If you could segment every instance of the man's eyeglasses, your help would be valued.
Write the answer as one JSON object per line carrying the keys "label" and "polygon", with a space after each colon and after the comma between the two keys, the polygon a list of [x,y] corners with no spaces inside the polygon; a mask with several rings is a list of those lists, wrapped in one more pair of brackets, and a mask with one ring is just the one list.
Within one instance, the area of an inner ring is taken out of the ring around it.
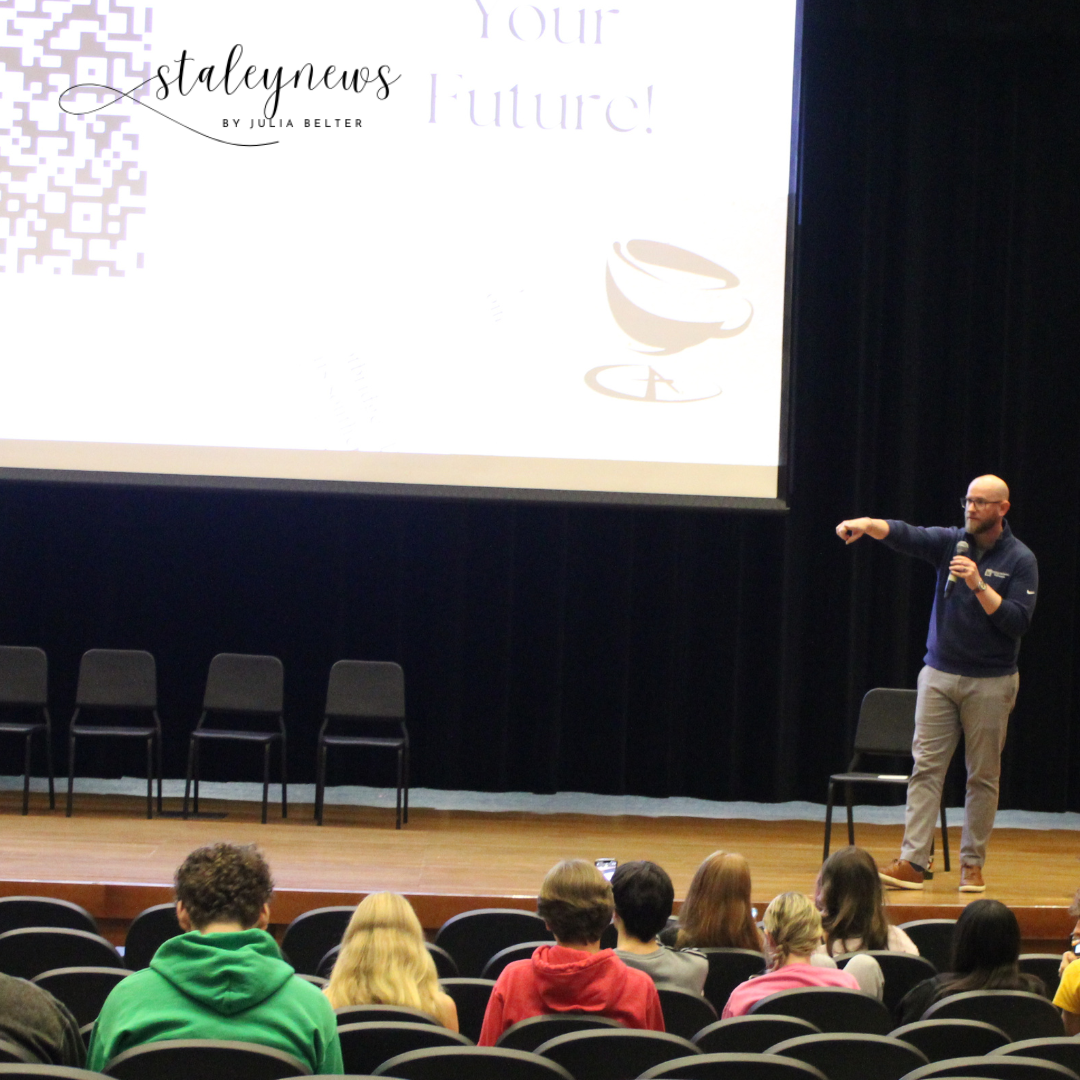
{"label": "man's eyeglasses", "polygon": [[1004,500],[990,500],[979,498],[966,497],[960,500],[961,509],[965,509],[972,508],[980,511],[986,508],[987,506],[1001,503]]}

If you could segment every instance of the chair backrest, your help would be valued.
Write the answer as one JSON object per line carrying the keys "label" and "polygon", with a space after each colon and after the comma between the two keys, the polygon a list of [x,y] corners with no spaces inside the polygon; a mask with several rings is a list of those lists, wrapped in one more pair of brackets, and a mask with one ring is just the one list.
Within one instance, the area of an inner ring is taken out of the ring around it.
{"label": "chair backrest", "polygon": [[9,931],[0,935],[0,972],[30,980],[44,972],[58,968],[78,966],[94,967],[98,966],[124,968],[123,960],[115,948],[103,938],[85,931],[61,928],[30,928]]}
{"label": "chair backrest", "polygon": [[1028,1039],[1010,1043],[993,1051],[996,1054],[1013,1056],[1018,1055],[1056,1062],[1080,1074],[1080,1040],[1062,1035],[1054,1037]]}
{"label": "chair backrest", "polygon": [[369,1004],[339,1007],[335,1011],[339,1028],[347,1024],[406,1022],[411,1023],[422,1023],[439,1026],[439,1021],[434,1017],[418,1009],[406,1006]]}
{"label": "chair backrest", "polygon": [[157,709],[156,663],[151,653],[141,650],[91,649],[84,653],[80,661],[76,697],[76,707],[128,708],[133,709]]}
{"label": "chair backrest", "polygon": [[47,971],[35,977],[32,981],[53,995],[67,1007],[80,1027],[96,1020],[106,999],[116,985],[131,973],[126,970],[114,967],[67,967]]}
{"label": "chair backrest", "polygon": [[992,1054],[984,1057],[963,1056],[932,1063],[908,1073],[904,1080],[925,1080],[938,1077],[976,1077],[980,1080],[1079,1080],[1075,1072],[1058,1063],[1031,1057]]}
{"label": "chair backrest", "polygon": [[440,987],[454,1000],[458,1015],[459,1030],[474,1042],[478,1042],[490,994],[495,984],[493,980],[477,978],[459,977],[439,980]]}
{"label": "chair backrest", "polygon": [[539,1046],[558,1035],[575,1031],[592,1030],[609,1027],[619,1028],[623,1026],[614,1019],[593,1014],[579,1013],[560,1013],[533,1016],[517,1022],[502,1032],[496,1042],[497,1046],[526,1051],[533,1051]]}
{"label": "chair backrest", "polygon": [[517,909],[487,908],[464,912],[452,917],[438,931],[435,942],[453,957],[463,977],[479,977],[487,961],[500,951],[514,944],[537,941],[553,941],[554,937],[539,916],[532,912]]}
{"label": "chair backrest", "polygon": [[219,711],[242,713],[280,714],[283,708],[284,673],[281,661],[275,656],[227,653],[219,653],[212,658],[208,672],[203,703],[203,711]]}
{"label": "chair backrest", "polygon": [[107,1063],[104,1074],[122,1080],[189,1080],[193,1077],[226,1078],[230,1080],[282,1080],[287,1077],[310,1075],[311,1070],[297,1058],[281,1050],[238,1041],[203,1039],[184,1039],[151,1042],[126,1050]]}
{"label": "chair backrest", "polygon": [[177,918],[175,903],[164,903],[144,909],[132,920],[125,938],[124,961],[129,970],[139,970],[147,967],[159,947],[166,941],[183,933]]}
{"label": "chair backrest", "polygon": [[900,1038],[921,1050],[930,1062],[940,1061],[957,1056],[972,1056],[989,1054],[1010,1043],[1009,1037],[1002,1029],[983,1021],[957,1019],[953,1020],[937,1020],[921,1020],[894,1029],[890,1034],[895,1038]]}
{"label": "chair backrest", "polygon": [[854,742],[854,752],[891,756],[910,756],[915,723],[916,690],[906,689],[874,688],[865,694],[861,704]]}
{"label": "chair backrest", "polygon": [[884,979],[883,1003],[888,1011],[892,1013],[901,1000],[915,985],[937,974],[937,970],[931,962],[922,957],[885,950],[866,950],[859,953],[849,953],[835,958],[838,966],[844,967],[850,958],[861,955],[873,957],[879,965]]}
{"label": "chair backrest", "polygon": [[560,1064],[574,1077],[590,1080],[631,1080],[655,1065],[676,1058],[700,1054],[699,1050],[688,1040],[674,1034],[646,1030],[602,1028],[559,1035],[540,1045],[534,1053]]}
{"label": "chair backrest", "polygon": [[1018,959],[1019,967],[1021,971],[1035,976],[1043,981],[1048,998],[1052,1001],[1056,995],[1060,980],[1059,969],[1061,961],[1061,954],[1051,953],[1028,953],[1020,955]]}
{"label": "chair backrest", "polygon": [[350,920],[355,910],[355,906],[331,906],[310,910],[298,916],[288,925],[283,936],[281,947],[286,959],[298,973],[320,974],[320,962],[329,950],[339,945]]}
{"label": "chair backrest", "polygon": [[339,1025],[338,1032],[340,1038],[344,1068],[347,1073],[370,1074],[384,1061],[412,1050],[425,1048],[474,1045],[467,1037],[438,1025],[426,1023],[392,1022],[368,1022]]}
{"label": "chair backrest", "polygon": [[832,1080],[863,1080],[867,1077],[873,1077],[877,1080],[898,1080],[911,1071],[929,1062],[926,1056],[919,1050],[907,1042],[887,1036],[846,1033],[823,1033],[801,1036],[786,1040],[770,1048],[769,1053],[795,1058],[817,1067]]}
{"label": "chair backrest", "polygon": [[956,923],[956,919],[934,919],[914,920],[900,924],[899,928],[907,934],[918,949],[921,956],[931,962],[940,973],[951,970],[951,958],[953,937]]}
{"label": "chair backrest", "polygon": [[819,1033],[819,1029],[807,1020],[797,1017],[761,1014],[730,1017],[711,1024],[699,1031],[691,1040],[704,1054],[729,1053],[763,1053],[777,1043],[802,1035]]}
{"label": "chair backrest", "polygon": [[48,897],[28,896],[11,896],[0,898],[0,934],[15,929],[38,927],[53,927],[84,930],[97,935],[98,928],[93,916],[85,909],[72,902]]}
{"label": "chair backrest", "polygon": [[1021,991],[1005,990],[980,990],[960,993],[945,997],[928,1008],[922,1019],[947,1019],[960,1018],[984,1020],[1004,1030],[1014,1041],[1055,1036],[1064,1034],[1061,1016],[1048,1000],[1038,995]]}
{"label": "chair backrest", "polygon": [[332,667],[329,675],[325,715],[332,717],[355,717],[402,720],[405,716],[404,672],[398,664],[390,662],[339,660]]}
{"label": "chair backrest", "polygon": [[538,940],[517,943],[500,950],[491,957],[484,966],[480,977],[496,980],[502,972],[510,963],[530,958],[535,950],[542,945],[550,944],[550,940]]}
{"label": "chair backrest", "polygon": [[10,705],[44,707],[48,702],[48,667],[46,653],[37,647],[0,646],[0,705]]}
{"label": "chair backrest", "polygon": [[660,986],[657,988],[663,1013],[665,1030],[691,1040],[699,1031],[717,1021],[717,1011],[705,998],[686,989]]}
{"label": "chair backrest", "polygon": [[426,942],[426,947],[435,964],[438,979],[460,977],[460,972],[454,959],[445,949],[430,942]]}
{"label": "chair backrest", "polygon": [[522,1051],[490,1047],[447,1047],[415,1050],[394,1057],[386,1061],[375,1070],[374,1076],[384,1076],[398,1080],[575,1080],[572,1075],[556,1063]]}
{"label": "chair backrest", "polygon": [[641,1078],[670,1078],[674,1080],[830,1080],[817,1068],[800,1060],[764,1053],[730,1053],[702,1054],[696,1057],[677,1058],[652,1067],[641,1074]]}
{"label": "chair backrest", "polygon": [[706,955],[710,967],[704,989],[704,996],[714,1007],[718,1013],[722,1011],[735,987],[765,970],[766,959],[763,953],[753,950],[725,947],[705,947],[698,950]]}
{"label": "chair backrest", "polygon": [[835,1032],[850,1032],[885,1035],[892,1027],[892,1018],[882,1003],[858,990],[834,987],[808,987],[781,991],[758,1000],[748,1011],[752,1014],[775,1014],[799,1016],[810,1021],[824,1033]]}
{"label": "chair backrest", "polygon": [[102,1074],[78,1068],[53,1065],[10,1063],[0,1062],[0,1076],[10,1080],[101,1080]]}
{"label": "chair backrest", "polygon": [[35,1055],[20,1045],[7,1039],[0,1039],[0,1062],[9,1063],[33,1064],[39,1062]]}

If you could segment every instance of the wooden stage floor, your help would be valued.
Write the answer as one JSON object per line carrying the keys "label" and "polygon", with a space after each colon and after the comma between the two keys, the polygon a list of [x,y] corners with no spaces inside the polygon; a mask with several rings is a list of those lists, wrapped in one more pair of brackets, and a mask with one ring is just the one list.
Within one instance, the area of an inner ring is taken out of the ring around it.
{"label": "wooden stage floor", "polygon": [[[324,905],[356,903],[368,891],[393,890],[409,896],[426,928],[433,929],[457,912],[483,906],[533,907],[539,883],[550,866],[563,857],[651,859],[668,869],[681,899],[700,860],[716,849],[742,852],[751,861],[754,897],[760,911],[776,893],[790,889],[811,892],[820,862],[823,824],[804,821],[772,822],[691,818],[412,810],[410,824],[397,832],[391,810],[329,806],[324,827],[314,825],[311,805],[295,805],[287,822],[273,815],[261,826],[257,804],[204,800],[203,809],[227,812],[222,821],[140,817],[146,804],[132,797],[77,795],[74,817],[64,818],[59,790],[56,811],[48,812],[43,795],[33,794],[29,817],[19,815],[21,793],[0,792],[0,895],[45,894],[72,900],[91,910],[107,936],[120,942],[127,922],[145,907],[173,899],[170,884],[174,869],[195,846],[218,840],[259,843],[277,880],[272,920],[278,929],[302,911]],[[1002,829],[995,831],[986,871],[987,893],[1016,909],[1028,951],[1059,950],[1073,923],[1066,910],[1080,879],[1076,832]],[[958,869],[938,874],[922,892],[889,892],[893,921],[927,917],[956,917],[963,904],[978,897],[957,893]],[[882,862],[899,853],[900,826],[859,825],[856,839]],[[845,843],[843,823],[834,828],[833,845]],[[949,831],[953,852],[959,848],[959,828]],[[166,809],[179,809],[179,801],[166,799]]]}

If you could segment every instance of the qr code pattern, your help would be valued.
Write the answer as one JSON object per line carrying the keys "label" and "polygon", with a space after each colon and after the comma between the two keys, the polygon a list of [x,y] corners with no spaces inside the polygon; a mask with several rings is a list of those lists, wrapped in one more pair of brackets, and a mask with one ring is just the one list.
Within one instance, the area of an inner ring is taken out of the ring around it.
{"label": "qr code pattern", "polygon": [[[90,82],[129,91],[151,75],[150,49],[151,9],[138,2],[125,4],[115,0],[76,3],[65,0],[0,0],[0,272],[119,276],[142,267],[144,258],[131,234],[132,216],[145,212],[146,176],[139,162],[139,137],[132,129],[131,112],[138,107],[126,99],[80,117],[63,111],[58,99],[66,88]],[[78,112],[115,98],[115,94],[81,90],[65,99],[67,107]]]}

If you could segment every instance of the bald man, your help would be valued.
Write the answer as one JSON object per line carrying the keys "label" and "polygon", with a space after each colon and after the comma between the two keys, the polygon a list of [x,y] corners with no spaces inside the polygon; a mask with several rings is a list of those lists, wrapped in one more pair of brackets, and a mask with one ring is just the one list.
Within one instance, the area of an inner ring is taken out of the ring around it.
{"label": "bald man", "polygon": [[[985,892],[982,868],[997,809],[1001,754],[1018,687],[1017,661],[1021,637],[1029,627],[1039,589],[1037,563],[1032,551],[1014,537],[1005,518],[1010,508],[1009,489],[1001,478],[987,474],[972,481],[964,498],[965,528],[915,527],[900,521],[865,517],[840,522],[835,531],[849,545],[867,534],[899,552],[923,558],[937,568],[937,582],[924,661],[918,680],[913,771],[908,785],[905,833],[900,857],[879,870],[883,883],[897,889],[921,889],[929,867],[937,811],[948,766],[962,733],[965,737],[967,778],[959,890],[966,893]],[[968,554],[955,554],[959,540],[969,544]],[[945,596],[950,575],[957,580]]]}

